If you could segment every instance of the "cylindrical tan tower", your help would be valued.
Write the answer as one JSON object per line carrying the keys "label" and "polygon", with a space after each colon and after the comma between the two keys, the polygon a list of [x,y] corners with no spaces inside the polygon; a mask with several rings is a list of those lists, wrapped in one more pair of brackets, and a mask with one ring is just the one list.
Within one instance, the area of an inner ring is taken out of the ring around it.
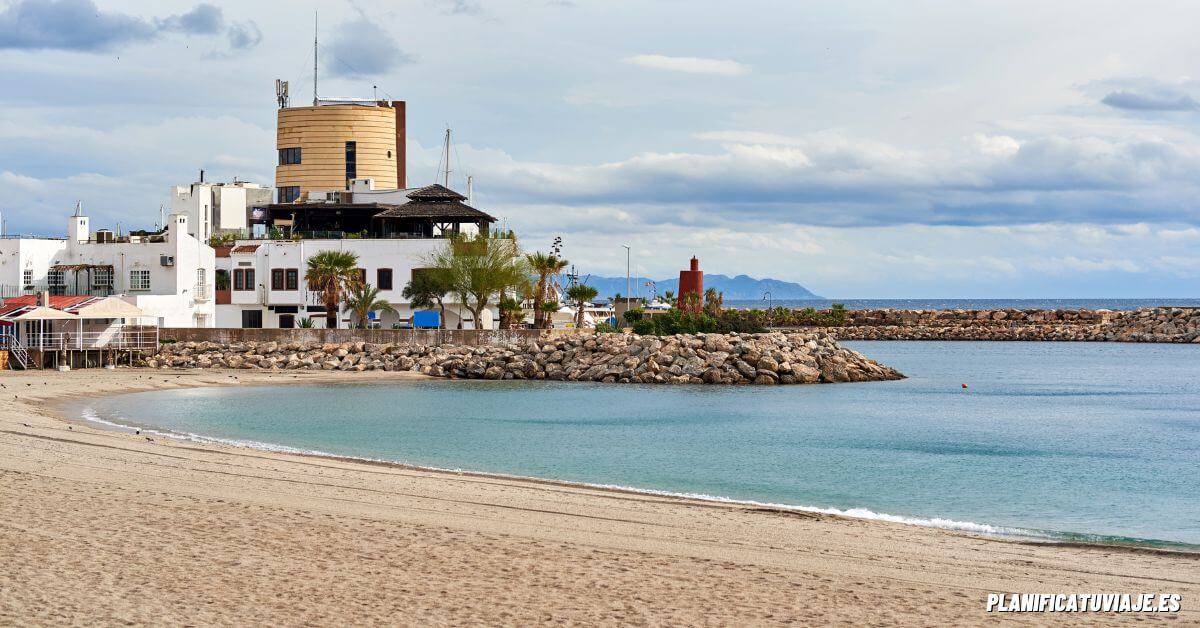
{"label": "cylindrical tan tower", "polygon": [[327,104],[311,107],[291,107],[278,109],[277,145],[279,156],[276,178],[279,202],[290,202],[307,192],[346,190],[350,179],[372,178],[376,189],[393,189],[405,186],[405,103],[401,101],[381,101],[377,103]]}

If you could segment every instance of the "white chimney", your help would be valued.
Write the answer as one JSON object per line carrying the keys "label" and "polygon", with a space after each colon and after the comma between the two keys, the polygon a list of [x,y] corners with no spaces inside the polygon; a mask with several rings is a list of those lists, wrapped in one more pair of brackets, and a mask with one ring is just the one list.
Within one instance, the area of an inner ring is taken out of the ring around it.
{"label": "white chimney", "polygon": [[89,217],[78,215],[71,216],[68,231],[68,239],[73,242],[80,243],[85,243],[90,240]]}

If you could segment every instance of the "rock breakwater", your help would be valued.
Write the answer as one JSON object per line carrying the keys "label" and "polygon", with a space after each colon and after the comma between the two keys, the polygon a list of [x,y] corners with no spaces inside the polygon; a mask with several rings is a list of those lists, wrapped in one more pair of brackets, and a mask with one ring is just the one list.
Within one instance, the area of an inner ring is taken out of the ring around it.
{"label": "rock breakwater", "polygon": [[414,371],[437,377],[502,380],[519,379],[626,383],[749,384],[770,385],[875,381],[901,379],[904,375],[841,345],[824,333],[774,333],[758,334],[701,334],[689,336],[654,337],[619,334],[584,334],[485,346],[382,344],[363,343],[248,342],[240,343],[187,342],[161,345],[159,352],[144,361],[151,368],[215,368],[283,370]]}
{"label": "rock breakwater", "polygon": [[1200,343],[1200,308],[1162,307],[1125,311],[1093,310],[1025,310],[1009,309],[987,310],[848,310],[845,326],[811,328],[841,340],[975,340],[998,341],[1058,341]]}

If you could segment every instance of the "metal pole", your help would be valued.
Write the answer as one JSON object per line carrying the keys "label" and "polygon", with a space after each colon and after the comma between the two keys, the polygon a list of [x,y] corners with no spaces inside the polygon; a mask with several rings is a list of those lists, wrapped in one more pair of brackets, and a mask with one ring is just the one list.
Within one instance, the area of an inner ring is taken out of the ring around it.
{"label": "metal pole", "polygon": [[625,294],[625,302],[628,310],[628,304],[631,291],[632,293],[630,274],[630,261],[631,247],[628,245],[621,245],[626,248],[627,254],[627,290]]}

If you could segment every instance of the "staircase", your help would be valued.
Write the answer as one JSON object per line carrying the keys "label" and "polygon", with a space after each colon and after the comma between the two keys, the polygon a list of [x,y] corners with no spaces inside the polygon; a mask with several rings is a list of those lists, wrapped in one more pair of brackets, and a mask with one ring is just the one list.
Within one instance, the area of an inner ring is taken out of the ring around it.
{"label": "staircase", "polygon": [[15,370],[25,370],[29,368],[29,357],[28,352],[16,337],[10,334],[0,334],[0,349],[7,349],[9,353],[9,368]]}

